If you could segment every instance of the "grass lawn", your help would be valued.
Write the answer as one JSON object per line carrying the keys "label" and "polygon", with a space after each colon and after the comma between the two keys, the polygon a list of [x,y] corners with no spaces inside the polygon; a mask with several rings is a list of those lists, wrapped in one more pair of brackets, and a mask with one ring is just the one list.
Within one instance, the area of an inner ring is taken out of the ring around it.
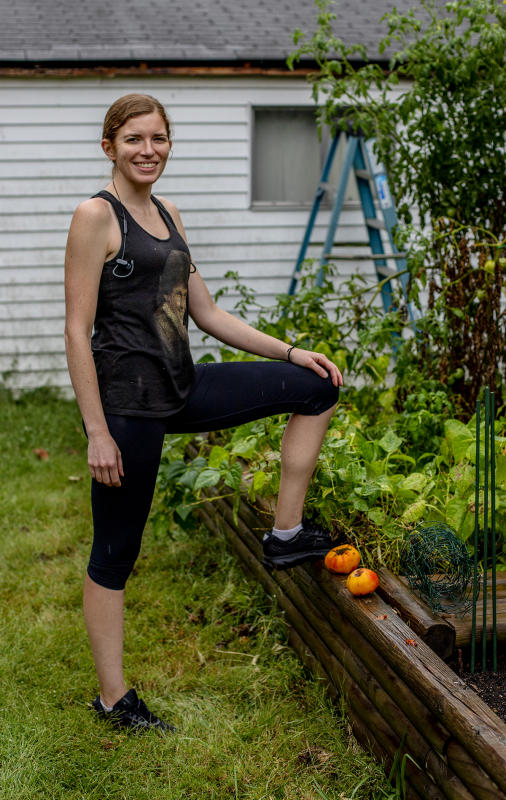
{"label": "grass lawn", "polygon": [[[335,800],[385,797],[389,794],[383,772],[353,740],[345,715],[328,701],[320,684],[308,676],[286,644],[286,629],[282,616],[269,607],[261,590],[244,576],[222,542],[203,529],[155,536],[148,527],[138,563],[127,590],[125,667],[128,681],[158,714],[177,725],[179,732],[165,737],[156,733],[135,735],[118,732],[96,719],[87,706],[98,691],[81,612],[81,588],[90,546],[91,522],[85,442],[76,405],[41,390],[21,397],[17,402],[4,395],[0,396],[0,519],[0,797],[4,800],[163,800],[195,800],[237,798],[243,800]],[[48,451],[47,460],[35,455],[35,447]]]}

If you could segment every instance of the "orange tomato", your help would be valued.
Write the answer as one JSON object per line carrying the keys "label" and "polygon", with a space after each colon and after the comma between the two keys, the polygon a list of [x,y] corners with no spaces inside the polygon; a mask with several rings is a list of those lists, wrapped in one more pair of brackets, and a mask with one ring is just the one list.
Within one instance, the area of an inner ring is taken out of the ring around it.
{"label": "orange tomato", "polygon": [[375,572],[366,568],[359,568],[349,574],[346,583],[347,587],[353,595],[357,596],[370,594],[376,589],[379,584],[379,579]]}
{"label": "orange tomato", "polygon": [[336,547],[329,551],[325,557],[324,563],[328,570],[335,573],[347,574],[358,567],[360,560],[360,555],[356,548],[348,544],[344,544]]}

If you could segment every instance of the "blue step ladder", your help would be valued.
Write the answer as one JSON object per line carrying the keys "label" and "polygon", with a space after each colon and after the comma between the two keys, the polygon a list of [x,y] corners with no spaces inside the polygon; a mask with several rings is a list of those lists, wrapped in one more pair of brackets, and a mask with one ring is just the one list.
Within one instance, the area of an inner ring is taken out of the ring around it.
{"label": "blue step ladder", "polygon": [[[330,259],[343,260],[373,260],[378,281],[384,310],[391,310],[394,306],[391,280],[398,279],[405,299],[411,322],[415,322],[416,313],[407,299],[408,276],[405,255],[399,252],[394,243],[393,232],[398,221],[395,206],[388,184],[384,167],[376,158],[373,148],[374,140],[339,131],[332,139],[325,161],[304,236],[289,286],[289,294],[293,295],[296,290],[300,271],[307,254],[319,209],[325,193],[331,191],[328,180],[341,135],[346,138],[345,159],[336,190],[327,232],[320,259],[320,267],[316,280],[317,285],[321,285],[324,277],[324,268]],[[352,169],[355,175],[369,241],[371,253],[366,255],[331,255],[336,235],[350,173]],[[381,230],[387,233],[391,251],[386,254]],[[374,195],[376,195],[383,219],[377,217]],[[391,269],[386,263],[394,259],[397,269]]]}

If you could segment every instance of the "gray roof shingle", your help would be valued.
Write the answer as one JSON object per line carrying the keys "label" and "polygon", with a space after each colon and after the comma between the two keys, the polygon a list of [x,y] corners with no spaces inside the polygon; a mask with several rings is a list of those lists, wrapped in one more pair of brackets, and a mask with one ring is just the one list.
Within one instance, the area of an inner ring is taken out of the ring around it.
{"label": "gray roof shingle", "polygon": [[[293,32],[296,27],[309,32],[315,29],[317,12],[312,0],[189,0],[106,0],[4,0],[0,0],[0,61],[25,62],[57,62],[84,61],[105,64],[119,61],[163,61],[188,63],[209,62],[259,61],[282,62],[293,49]],[[378,43],[387,30],[379,21],[383,14],[393,8],[394,0],[337,0],[333,9],[337,15],[334,28],[337,35],[349,43],[359,42],[366,45],[371,58],[378,58]],[[399,10],[407,10],[413,6],[412,0],[398,0],[395,4]]]}

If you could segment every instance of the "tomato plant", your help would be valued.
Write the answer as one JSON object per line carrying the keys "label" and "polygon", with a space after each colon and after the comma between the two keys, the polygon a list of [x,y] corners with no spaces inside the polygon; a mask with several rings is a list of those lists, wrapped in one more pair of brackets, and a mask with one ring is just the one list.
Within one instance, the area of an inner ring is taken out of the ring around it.
{"label": "tomato plant", "polygon": [[399,216],[397,239],[399,249],[407,250],[407,267],[410,274],[410,300],[424,310],[416,332],[398,353],[397,370],[404,378],[404,393],[410,394],[421,378],[441,381],[452,389],[467,416],[472,413],[480,389],[486,385],[499,392],[506,384],[506,318],[503,305],[506,190],[501,164],[505,157],[506,76],[503,53],[506,42],[506,15],[503,5],[491,0],[454,0],[444,3],[421,0],[418,7],[403,13],[394,8],[381,19],[386,32],[378,50],[388,64],[369,61],[365,45],[346,43],[335,35],[333,22],[337,18],[330,0],[316,0],[316,30],[311,35],[298,30],[293,37],[297,48],[288,60],[291,67],[300,58],[310,58],[317,66],[307,77],[312,83],[320,125],[327,124],[332,129],[358,129],[375,140],[375,153],[386,169]]}

